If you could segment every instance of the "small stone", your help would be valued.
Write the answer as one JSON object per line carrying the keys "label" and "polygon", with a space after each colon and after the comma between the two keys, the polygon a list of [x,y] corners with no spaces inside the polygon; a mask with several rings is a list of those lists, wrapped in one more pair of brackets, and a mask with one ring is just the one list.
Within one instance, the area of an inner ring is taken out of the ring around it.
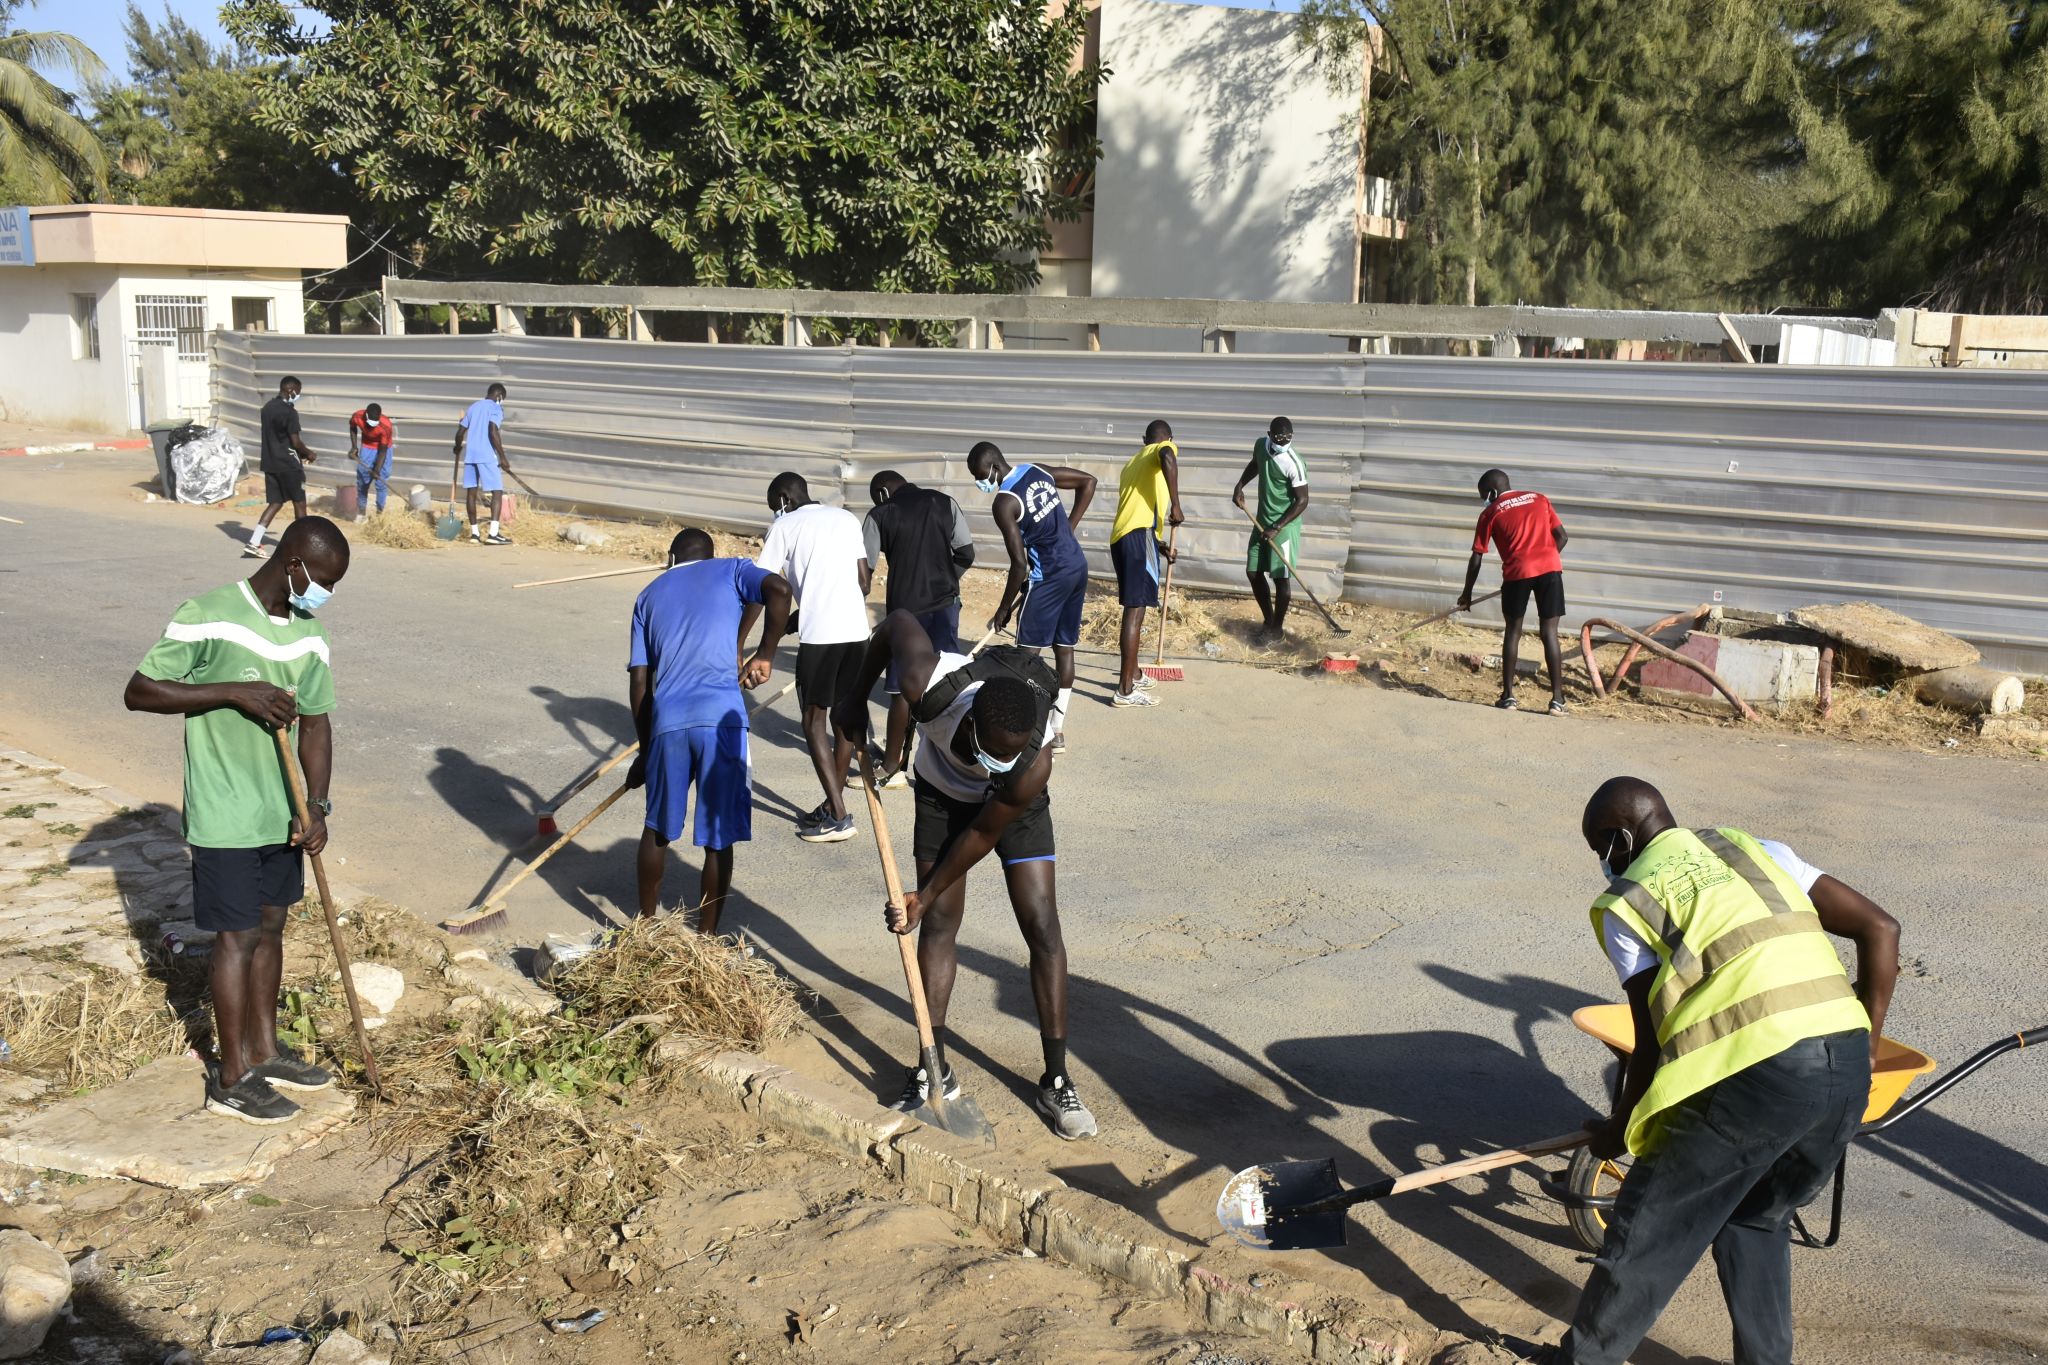
{"label": "small stone", "polygon": [[337,1330],[326,1337],[312,1355],[309,1365],[388,1365],[389,1357],[371,1352],[370,1348],[348,1332]]}
{"label": "small stone", "polygon": [[38,1238],[17,1229],[0,1230],[0,1360],[22,1359],[39,1351],[50,1328],[70,1299],[72,1288],[70,1268],[59,1253]]}
{"label": "small stone", "polygon": [[363,962],[351,964],[351,976],[358,996],[367,1012],[388,1016],[405,992],[405,978],[399,970],[383,964]]}

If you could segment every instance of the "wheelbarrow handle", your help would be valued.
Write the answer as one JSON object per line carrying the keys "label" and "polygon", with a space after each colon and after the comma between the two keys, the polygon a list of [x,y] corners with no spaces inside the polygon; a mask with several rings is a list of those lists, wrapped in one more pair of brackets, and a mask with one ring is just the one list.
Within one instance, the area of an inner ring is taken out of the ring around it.
{"label": "wheelbarrow handle", "polygon": [[2008,1035],[1988,1045],[1929,1084],[1908,1101],[1895,1107],[1884,1117],[1864,1125],[1857,1130],[1857,1137],[1866,1136],[1883,1130],[1945,1092],[1990,1061],[2010,1051],[2048,1044],[2048,1024]]}

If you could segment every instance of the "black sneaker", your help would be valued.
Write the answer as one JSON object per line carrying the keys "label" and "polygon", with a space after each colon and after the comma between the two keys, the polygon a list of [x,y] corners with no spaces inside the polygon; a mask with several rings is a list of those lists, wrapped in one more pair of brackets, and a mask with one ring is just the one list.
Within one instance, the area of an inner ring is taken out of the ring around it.
{"label": "black sneaker", "polygon": [[1561,699],[1554,699],[1548,704],[1547,713],[1552,716],[1563,716],[1569,713],[1568,705]]}
{"label": "black sneaker", "polygon": [[328,1070],[286,1054],[281,1054],[251,1068],[247,1074],[260,1078],[273,1087],[304,1091],[316,1091],[332,1085],[333,1077]]}
{"label": "black sneaker", "polygon": [[855,834],[855,827],[851,814],[835,820],[827,813],[818,822],[800,825],[797,831],[798,837],[804,841],[814,843],[840,842],[849,839]]}
{"label": "black sneaker", "polygon": [[[905,1088],[890,1108],[899,1112],[910,1113],[928,1103],[932,1092],[926,1068],[921,1066],[906,1069]],[[950,1100],[961,1095],[961,1087],[949,1066],[944,1072],[942,1084],[942,1098]]]}
{"label": "black sneaker", "polygon": [[1097,1124],[1093,1115],[1080,1100],[1070,1080],[1063,1076],[1052,1076],[1042,1083],[1035,1100],[1035,1109],[1050,1122],[1054,1132],[1063,1139],[1072,1140],[1097,1135]]}
{"label": "black sneaker", "polygon": [[1507,711],[1515,711],[1519,709],[1519,703],[1513,695],[1504,695],[1494,703],[1496,709]]}
{"label": "black sneaker", "polygon": [[512,539],[501,534],[493,534],[483,538],[482,544],[494,546],[510,545],[514,543]]}
{"label": "black sneaker", "polygon": [[256,1125],[273,1125],[289,1122],[301,1112],[298,1105],[280,1095],[262,1078],[250,1071],[232,1086],[222,1086],[215,1071],[209,1068],[206,1081],[205,1108],[209,1111]]}

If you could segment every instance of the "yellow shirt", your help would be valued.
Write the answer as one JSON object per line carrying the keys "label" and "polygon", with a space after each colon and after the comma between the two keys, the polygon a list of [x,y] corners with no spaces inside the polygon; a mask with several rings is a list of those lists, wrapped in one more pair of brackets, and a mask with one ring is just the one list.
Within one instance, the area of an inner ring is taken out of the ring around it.
{"label": "yellow shirt", "polygon": [[1170,494],[1161,459],[1161,452],[1173,452],[1177,458],[1177,445],[1171,440],[1146,446],[1124,466],[1120,477],[1118,502],[1112,529],[1112,542],[1137,529],[1150,528],[1156,539],[1163,536]]}

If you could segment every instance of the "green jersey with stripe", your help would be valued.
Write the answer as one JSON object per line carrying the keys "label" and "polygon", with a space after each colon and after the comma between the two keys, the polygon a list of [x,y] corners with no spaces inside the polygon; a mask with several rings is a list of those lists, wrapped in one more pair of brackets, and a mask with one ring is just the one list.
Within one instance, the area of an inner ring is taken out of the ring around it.
{"label": "green jersey with stripe", "polygon": [[[312,617],[295,612],[282,619],[269,616],[246,582],[237,582],[182,603],[159,640],[138,666],[142,675],[158,680],[201,685],[262,681],[295,691],[300,714],[327,714],[335,704],[327,634]],[[290,836],[291,802],[276,745],[268,729],[234,706],[222,706],[185,717],[184,830],[188,843],[209,848],[249,848],[285,843]]]}
{"label": "green jersey with stripe", "polygon": [[1257,467],[1259,495],[1258,515],[1261,525],[1271,526],[1283,517],[1292,503],[1294,490],[1308,485],[1305,467],[1291,446],[1276,447],[1264,436],[1255,441],[1254,456]]}

